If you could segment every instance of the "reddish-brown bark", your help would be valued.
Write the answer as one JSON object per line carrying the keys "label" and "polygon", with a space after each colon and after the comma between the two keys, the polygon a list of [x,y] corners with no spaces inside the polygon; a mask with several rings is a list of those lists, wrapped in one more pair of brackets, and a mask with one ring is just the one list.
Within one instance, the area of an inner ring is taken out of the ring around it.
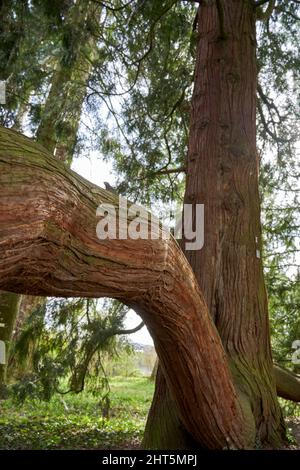
{"label": "reddish-brown bark", "polygon": [[235,392],[223,348],[191,269],[175,240],[99,240],[96,235],[96,208],[102,202],[117,203],[116,196],[92,185],[57,161],[39,145],[16,133],[2,128],[0,134],[0,289],[26,294],[64,296],[111,297],[119,299],[139,312],[151,332],[167,383],[182,423],[195,440],[209,448],[241,448],[253,445],[253,436],[245,435],[244,418],[241,406]]}
{"label": "reddish-brown bark", "polygon": [[[205,236],[204,247],[199,251],[187,251],[186,256],[192,267],[213,319],[220,335],[227,354],[237,390],[244,404],[248,419],[255,426],[257,446],[278,445],[284,433],[283,421],[277,400],[270,345],[267,299],[261,257],[260,199],[258,189],[258,165],[256,147],[256,94],[257,76],[256,63],[255,14],[252,2],[241,0],[228,0],[220,2],[202,1],[198,11],[198,44],[191,115],[185,199],[186,204],[205,204]],[[156,423],[156,427],[164,427],[164,423],[158,424],[158,409],[164,412],[157,402],[154,406],[156,417],[149,413],[150,429],[152,418]],[[144,444],[151,447],[151,437],[149,432]],[[158,378],[158,388],[163,389],[161,374]],[[182,435],[177,427],[173,434]],[[160,402],[160,396],[156,393],[156,399]]]}

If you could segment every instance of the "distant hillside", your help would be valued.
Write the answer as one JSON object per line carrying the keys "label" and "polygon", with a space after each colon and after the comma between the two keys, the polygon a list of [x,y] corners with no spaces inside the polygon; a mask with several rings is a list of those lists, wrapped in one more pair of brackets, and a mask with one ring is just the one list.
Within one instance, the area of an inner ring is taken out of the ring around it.
{"label": "distant hillside", "polygon": [[136,352],[143,352],[149,354],[155,354],[155,349],[153,345],[147,345],[135,342],[133,342],[129,340],[130,343],[133,347]]}
{"label": "distant hillside", "polygon": [[156,359],[156,354],[155,349],[153,345],[145,345],[140,343],[134,342],[130,342],[133,347],[135,352],[134,354],[135,358],[134,362],[136,367],[140,373],[146,376],[150,376],[152,372]]}

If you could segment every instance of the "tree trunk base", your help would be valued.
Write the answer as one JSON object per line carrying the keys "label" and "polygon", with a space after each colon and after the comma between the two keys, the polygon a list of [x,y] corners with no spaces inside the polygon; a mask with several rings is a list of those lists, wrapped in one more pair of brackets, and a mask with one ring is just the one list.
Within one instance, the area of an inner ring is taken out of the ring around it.
{"label": "tree trunk base", "polygon": [[157,450],[193,450],[198,449],[201,447],[184,428],[178,417],[175,404],[172,399],[169,392],[160,366],[158,365],[156,376],[156,382],[155,391],[151,407],[149,412],[142,445],[142,449]]}

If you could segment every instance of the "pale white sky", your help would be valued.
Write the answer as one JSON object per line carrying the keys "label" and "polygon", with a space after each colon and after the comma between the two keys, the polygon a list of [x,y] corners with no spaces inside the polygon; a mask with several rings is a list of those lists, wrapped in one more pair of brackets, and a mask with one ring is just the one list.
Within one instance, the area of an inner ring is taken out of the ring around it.
{"label": "pale white sky", "polygon": [[[103,161],[97,152],[91,152],[89,157],[84,157],[84,156],[73,159],[72,169],[76,172],[91,182],[101,187],[104,187],[104,181],[108,182],[114,187],[115,178],[110,164]],[[130,335],[130,340],[142,344],[149,345],[153,345],[152,339],[145,326],[135,334]],[[126,328],[132,328],[138,325],[141,321],[140,317],[136,315],[134,311],[130,310],[126,318],[125,325]]]}

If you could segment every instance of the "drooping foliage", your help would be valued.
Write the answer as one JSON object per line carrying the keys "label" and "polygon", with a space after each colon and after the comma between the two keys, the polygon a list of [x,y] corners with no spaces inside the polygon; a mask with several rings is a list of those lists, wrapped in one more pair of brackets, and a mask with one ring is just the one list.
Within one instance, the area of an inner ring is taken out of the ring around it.
{"label": "drooping foliage", "polygon": [[[103,76],[97,67],[89,85],[93,91],[89,96],[88,103],[92,105],[102,101],[108,109],[110,119],[104,123],[100,136],[101,149],[106,158],[112,158],[115,169],[119,177],[119,191],[148,204],[156,200],[165,201],[181,199],[184,185],[183,179],[189,120],[189,110],[193,81],[194,59],[193,55],[195,28],[194,22],[196,11],[195,6],[188,2],[162,1],[137,2],[137,6],[114,12],[114,37],[109,36],[109,48],[114,51],[114,61],[110,71]],[[100,116],[96,112],[95,117],[98,122]]]}
{"label": "drooping foliage", "polygon": [[258,88],[258,132],[261,157],[261,188],[265,245],[264,260],[269,297],[274,358],[285,367],[298,370],[291,361],[292,351],[292,343],[300,337],[299,308],[299,290],[300,248],[299,239],[300,229],[299,198],[300,192],[299,179],[300,175],[299,146],[300,127],[299,123],[300,111],[299,88],[299,67],[300,63],[299,44],[300,4],[290,1],[277,2],[271,16],[267,21],[259,23],[258,32],[259,47],[258,52],[259,81]]}
{"label": "drooping foliage", "polygon": [[129,352],[131,347],[123,335],[131,332],[123,329],[123,322],[128,309],[119,303],[106,301],[101,305],[94,300],[84,299],[51,299],[47,304],[43,304],[37,307],[26,320],[12,350],[10,358],[10,365],[11,377],[18,380],[12,388],[14,395],[21,401],[28,397],[49,400],[54,393],[65,394],[69,392],[79,393],[84,389],[86,381],[97,393],[106,395],[108,384],[105,369],[103,365],[103,358],[115,355],[126,347]]}

